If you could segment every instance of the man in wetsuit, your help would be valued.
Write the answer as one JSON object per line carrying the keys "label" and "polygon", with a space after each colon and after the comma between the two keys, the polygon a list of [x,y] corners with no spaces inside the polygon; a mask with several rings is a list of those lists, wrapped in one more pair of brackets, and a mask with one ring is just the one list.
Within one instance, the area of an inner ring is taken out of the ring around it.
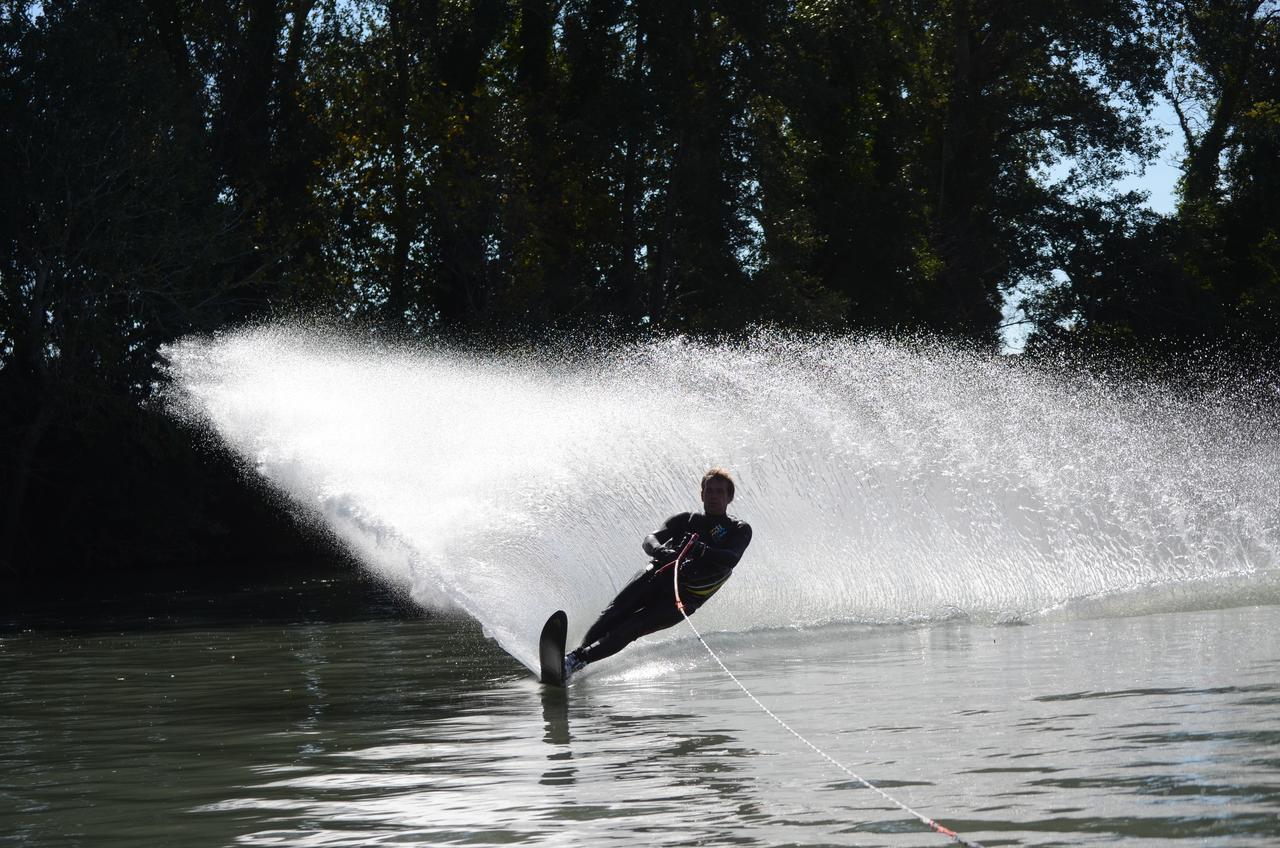
{"label": "man in wetsuit", "polygon": [[750,541],[753,534],[748,524],[725,513],[734,496],[734,483],[728,471],[714,467],[704,475],[701,485],[702,513],[680,513],[669,518],[660,529],[645,538],[641,546],[652,562],[625,586],[589,629],[578,648],[565,656],[565,680],[587,664],[613,655],[638,638],[677,624],[684,618],[677,607],[671,565],[692,534],[698,537],[679,565],[680,597],[686,613],[691,615],[727,581]]}

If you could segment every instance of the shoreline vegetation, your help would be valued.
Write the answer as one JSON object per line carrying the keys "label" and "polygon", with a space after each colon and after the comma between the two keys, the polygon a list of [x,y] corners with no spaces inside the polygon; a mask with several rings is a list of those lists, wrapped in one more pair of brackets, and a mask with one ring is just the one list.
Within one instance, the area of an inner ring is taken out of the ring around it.
{"label": "shoreline vegetation", "polygon": [[[423,340],[497,351],[555,336],[548,328],[589,327],[598,338],[730,337],[761,326],[801,332],[927,334],[995,355],[1010,324],[1026,330],[1025,360],[1192,382],[1226,369],[1268,388],[1260,402],[1275,403],[1280,341],[1280,1],[1122,0],[1001,3],[975,0],[695,3],[403,0],[112,3],[65,1],[0,5],[0,181],[0,607],[165,580],[352,572],[352,563],[322,532],[311,530],[209,438],[162,413],[163,346],[187,335],[302,315],[407,341]],[[1166,144],[1181,157],[1177,208],[1159,215],[1118,181],[1158,156]],[[1151,113],[1162,99],[1179,119],[1166,140]]]}

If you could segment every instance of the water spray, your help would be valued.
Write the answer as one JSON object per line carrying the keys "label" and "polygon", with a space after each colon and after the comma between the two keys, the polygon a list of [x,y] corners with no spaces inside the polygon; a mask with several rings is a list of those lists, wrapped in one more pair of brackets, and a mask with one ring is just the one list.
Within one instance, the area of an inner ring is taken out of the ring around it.
{"label": "water spray", "polygon": [[732,345],[673,339],[604,345],[574,354],[481,356],[438,347],[381,346],[314,328],[278,324],[183,341],[168,348],[171,411],[207,429],[300,516],[345,543],[367,569],[431,609],[464,610],[519,661],[536,670],[536,639],[543,620],[530,609],[565,609],[571,622],[591,620],[635,569],[634,541],[650,533],[653,516],[695,505],[690,481],[712,463],[733,467],[740,483],[736,504],[757,530],[750,566],[737,569],[733,597],[699,611],[699,626],[722,632],[848,624],[911,624],[960,619],[986,625],[1280,602],[1280,503],[1275,496],[1275,471],[1280,465],[1280,415],[1242,387],[1199,397],[1136,379],[1098,378],[925,342],[867,337],[803,337],[763,333]]}

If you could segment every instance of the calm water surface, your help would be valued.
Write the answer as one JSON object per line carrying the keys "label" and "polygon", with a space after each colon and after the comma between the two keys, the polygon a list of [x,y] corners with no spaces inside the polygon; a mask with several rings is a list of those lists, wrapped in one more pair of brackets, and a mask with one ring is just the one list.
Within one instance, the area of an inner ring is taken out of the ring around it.
{"label": "calm water surface", "polygon": [[[198,615],[109,617],[91,626],[27,621],[0,636],[0,844],[18,846],[323,846],[541,843],[555,845],[776,845],[943,846],[950,843],[826,764],[758,710],[691,639],[634,649],[584,675],[566,694],[544,692],[527,672],[466,621],[376,609],[358,615],[239,620],[216,614],[244,598],[209,598]],[[1264,606],[1008,627],[965,624],[708,634],[708,641],[762,701],[835,758],[905,803],[987,845],[1275,845],[1280,838],[1280,607]]]}

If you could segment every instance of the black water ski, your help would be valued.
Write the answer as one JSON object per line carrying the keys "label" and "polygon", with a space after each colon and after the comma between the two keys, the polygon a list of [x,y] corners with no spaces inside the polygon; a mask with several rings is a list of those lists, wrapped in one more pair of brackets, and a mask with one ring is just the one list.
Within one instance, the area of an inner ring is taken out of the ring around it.
{"label": "black water ski", "polygon": [[546,686],[565,687],[564,672],[564,660],[567,631],[567,617],[565,611],[556,611],[547,621],[542,630],[539,642],[539,652],[541,667],[541,682]]}

